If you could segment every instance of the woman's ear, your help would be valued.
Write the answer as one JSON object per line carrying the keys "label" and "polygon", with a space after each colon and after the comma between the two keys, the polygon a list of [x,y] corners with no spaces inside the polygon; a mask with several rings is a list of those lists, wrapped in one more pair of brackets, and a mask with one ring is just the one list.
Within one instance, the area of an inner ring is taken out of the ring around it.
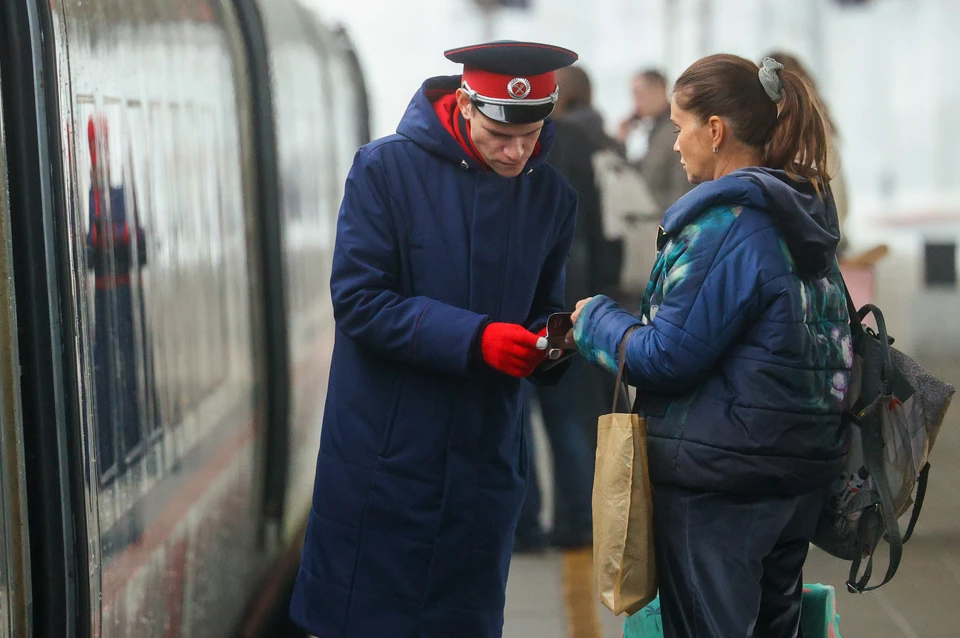
{"label": "woman's ear", "polygon": [[707,126],[709,130],[713,148],[718,149],[720,148],[725,138],[726,128],[725,122],[718,116],[715,115],[710,117],[707,123]]}

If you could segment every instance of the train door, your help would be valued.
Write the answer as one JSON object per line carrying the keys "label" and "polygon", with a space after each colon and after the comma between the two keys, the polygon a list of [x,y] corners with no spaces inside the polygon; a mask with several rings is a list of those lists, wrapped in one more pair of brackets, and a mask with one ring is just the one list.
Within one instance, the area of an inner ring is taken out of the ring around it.
{"label": "train door", "polygon": [[6,149],[3,118],[3,79],[0,73],[0,636],[28,636],[30,623],[30,596],[29,539],[27,527],[24,475],[24,457],[21,432],[22,422],[19,391],[19,364],[16,319],[16,300],[14,292],[10,214],[8,194]]}

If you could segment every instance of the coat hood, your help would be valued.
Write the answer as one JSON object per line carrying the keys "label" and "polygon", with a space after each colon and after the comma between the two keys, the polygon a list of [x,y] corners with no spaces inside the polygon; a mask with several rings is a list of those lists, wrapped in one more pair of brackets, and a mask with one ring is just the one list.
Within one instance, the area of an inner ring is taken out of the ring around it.
{"label": "coat hood", "polygon": [[[460,86],[462,76],[440,76],[426,80],[410,102],[397,129],[398,134],[407,138],[428,152],[459,164],[465,161],[470,169],[477,170],[482,168],[460,145],[441,123],[434,108],[433,103],[443,96],[455,92]],[[554,140],[555,134],[553,122],[548,118],[545,122],[539,138],[540,151],[528,160],[526,168],[534,168],[545,163]]]}
{"label": "coat hood", "polygon": [[675,234],[711,207],[723,205],[751,207],[768,213],[780,232],[801,274],[806,277],[821,277],[832,267],[840,237],[836,206],[829,187],[824,195],[817,194],[810,182],[794,180],[783,171],[759,167],[750,167],[735,171],[726,176],[700,185],[679,199],[665,214],[663,228],[666,233]]}

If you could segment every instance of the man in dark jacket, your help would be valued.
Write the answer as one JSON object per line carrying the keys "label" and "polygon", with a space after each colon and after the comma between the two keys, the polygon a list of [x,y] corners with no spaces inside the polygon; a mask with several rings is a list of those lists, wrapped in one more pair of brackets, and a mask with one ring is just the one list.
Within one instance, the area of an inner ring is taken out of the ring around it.
{"label": "man in dark jacket", "polygon": [[[540,524],[542,498],[537,480],[538,468],[533,454],[527,493],[517,530],[515,551],[538,552],[548,545],[565,548],[590,546],[592,540],[591,491],[593,480],[597,418],[610,411],[615,377],[602,370],[575,359],[569,370],[557,385],[526,385],[529,406],[535,398],[539,406],[553,460],[553,528],[548,536]],[[622,258],[622,240],[607,240],[604,235],[602,203],[592,159],[595,153],[609,149],[619,152],[618,144],[604,132],[602,116],[592,107],[592,93],[589,75],[577,65],[559,70],[556,74],[560,95],[553,117],[557,137],[549,158],[550,164],[559,170],[578,194],[578,218],[566,276],[566,308],[573,308],[577,301],[598,290],[613,293],[619,280]]]}
{"label": "man in dark jacket", "polygon": [[576,219],[576,194],[546,159],[555,135],[548,118],[558,97],[553,71],[576,61],[576,55],[559,47],[505,41],[447,51],[447,58],[464,65],[463,75],[428,79],[412,100],[395,134],[361,148],[347,180],[338,226],[331,285],[337,327],[313,499],[291,613],[300,626],[323,638],[466,636],[501,636],[511,544],[525,490],[527,451],[522,422],[520,381],[523,377],[558,374],[558,367],[546,372],[538,335],[550,314],[564,307],[564,271]]}

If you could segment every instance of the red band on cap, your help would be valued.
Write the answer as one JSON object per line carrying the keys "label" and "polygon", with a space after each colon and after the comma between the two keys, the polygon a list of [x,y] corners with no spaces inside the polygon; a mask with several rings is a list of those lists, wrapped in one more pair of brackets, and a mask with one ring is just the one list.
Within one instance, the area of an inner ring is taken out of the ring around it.
{"label": "red band on cap", "polygon": [[556,88],[555,73],[551,72],[527,77],[494,73],[478,69],[464,69],[462,80],[481,96],[489,98],[505,100],[515,100],[519,105],[526,101],[549,98]]}

